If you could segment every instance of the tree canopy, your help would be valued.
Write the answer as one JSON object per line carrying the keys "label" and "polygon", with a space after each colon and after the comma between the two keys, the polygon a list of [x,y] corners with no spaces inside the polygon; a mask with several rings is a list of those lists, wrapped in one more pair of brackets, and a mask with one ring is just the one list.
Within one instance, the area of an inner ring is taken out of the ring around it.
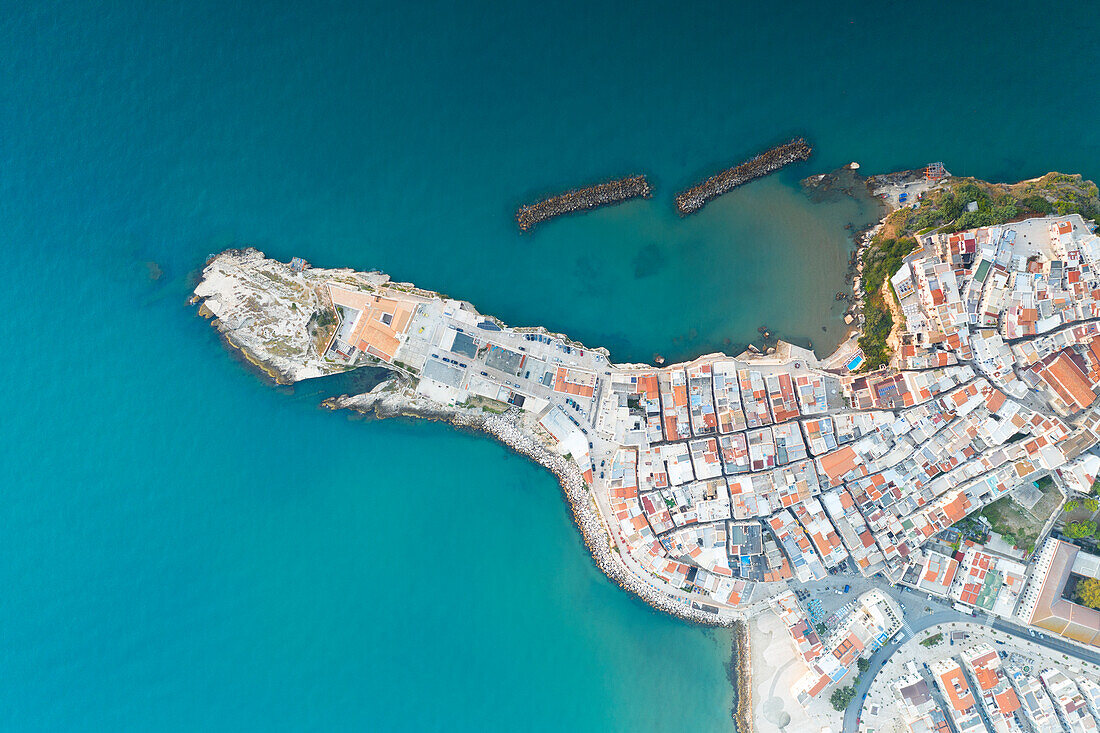
{"label": "tree canopy", "polygon": [[1078,603],[1096,609],[1100,609],[1100,579],[1092,578],[1086,578],[1078,581],[1075,592]]}
{"label": "tree canopy", "polygon": [[1095,533],[1097,529],[1097,525],[1096,521],[1087,520],[1071,522],[1065,527],[1065,536],[1076,539],[1087,537]]}
{"label": "tree canopy", "polygon": [[830,697],[830,702],[835,710],[842,711],[846,709],[856,695],[856,691],[854,686],[843,687],[839,687],[834,690]]}

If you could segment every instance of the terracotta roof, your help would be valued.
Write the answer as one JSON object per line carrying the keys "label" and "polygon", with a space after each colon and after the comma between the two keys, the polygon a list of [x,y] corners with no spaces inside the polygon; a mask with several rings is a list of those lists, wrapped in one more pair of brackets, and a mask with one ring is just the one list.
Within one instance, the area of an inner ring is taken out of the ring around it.
{"label": "terracotta roof", "polygon": [[559,366],[556,372],[554,389],[556,392],[582,396],[585,397],[592,397],[594,393],[594,385],[578,383],[576,380],[578,374]]}
{"label": "terracotta roof", "polygon": [[854,469],[857,464],[857,455],[851,446],[847,446],[838,450],[821,456],[818,460],[824,473],[831,479],[837,479]]}
{"label": "terracotta roof", "polygon": [[1013,689],[1009,688],[1002,692],[995,694],[994,698],[997,704],[999,710],[1003,715],[1007,715],[1011,714],[1020,708],[1020,703]]}
{"label": "terracotta roof", "polygon": [[399,337],[405,333],[417,306],[416,301],[378,296],[364,292],[348,290],[329,283],[329,293],[334,304],[361,311],[349,340],[351,344],[388,362],[392,360],[400,341]]}
{"label": "terracotta roof", "polygon": [[1079,552],[1078,548],[1060,540],[1053,540],[1057,545],[1049,570],[1043,579],[1038,598],[1030,620],[1031,624],[1084,644],[1100,647],[1100,611],[1076,604],[1062,597],[1073,564]]}
{"label": "terracotta roof", "polygon": [[950,705],[957,711],[965,711],[974,706],[975,700],[961,669],[957,665],[940,676],[940,682]]}
{"label": "terracotta roof", "polygon": [[1062,350],[1052,359],[1045,359],[1040,363],[1045,365],[1039,375],[1062,399],[1068,405],[1075,405],[1079,409],[1087,408],[1095,401],[1096,397],[1083,371],[1070,356],[1067,350]]}
{"label": "terracotta roof", "polygon": [[981,690],[990,690],[997,686],[999,679],[995,670],[983,665],[976,665],[974,669],[976,679],[978,686]]}

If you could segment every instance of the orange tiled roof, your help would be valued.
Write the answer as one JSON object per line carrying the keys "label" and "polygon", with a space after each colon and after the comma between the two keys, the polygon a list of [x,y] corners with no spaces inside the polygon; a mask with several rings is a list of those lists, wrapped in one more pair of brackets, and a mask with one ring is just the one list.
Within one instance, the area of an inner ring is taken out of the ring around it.
{"label": "orange tiled roof", "polygon": [[414,300],[385,297],[359,291],[353,291],[329,284],[330,296],[334,304],[361,311],[349,340],[351,344],[362,351],[369,353],[388,362],[392,361],[400,341],[400,337],[407,330],[417,304]]}
{"label": "orange tiled roof", "polygon": [[1092,391],[1091,386],[1082,370],[1068,354],[1067,350],[1064,350],[1040,372],[1041,378],[1055,390],[1067,405],[1076,405],[1078,409],[1084,409],[1091,405],[1096,399],[1096,394]]}

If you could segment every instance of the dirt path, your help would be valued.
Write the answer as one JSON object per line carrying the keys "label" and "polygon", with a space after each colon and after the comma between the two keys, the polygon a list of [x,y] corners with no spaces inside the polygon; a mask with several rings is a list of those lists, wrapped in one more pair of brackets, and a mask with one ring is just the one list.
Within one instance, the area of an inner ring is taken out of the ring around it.
{"label": "dirt path", "polygon": [[901,344],[900,334],[905,330],[906,319],[896,299],[888,278],[885,278],[881,287],[880,294],[890,311],[893,323],[890,333],[885,341],[887,346],[895,356],[899,352]]}

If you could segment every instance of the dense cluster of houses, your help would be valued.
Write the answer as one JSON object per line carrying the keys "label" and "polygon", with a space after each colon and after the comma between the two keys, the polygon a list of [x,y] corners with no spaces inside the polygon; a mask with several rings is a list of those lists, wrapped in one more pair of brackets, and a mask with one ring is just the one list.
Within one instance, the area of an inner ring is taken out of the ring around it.
{"label": "dense cluster of houses", "polygon": [[[1024,555],[1013,557],[970,542],[947,548],[939,535],[967,515],[1054,472],[1069,490],[1088,491],[1100,470],[1100,459],[1089,450],[1100,441],[1100,415],[1096,401],[1100,371],[1100,271],[1100,241],[1081,217],[1051,217],[951,234],[926,234],[890,281],[905,317],[893,366],[871,373],[821,369],[813,353],[782,343],[775,354],[710,355],[666,368],[611,364],[605,356],[552,336],[503,328],[460,303],[401,291],[372,296],[333,284],[329,290],[341,320],[331,346],[342,356],[361,351],[417,377],[417,393],[451,405],[479,397],[519,407],[579,464],[627,567],[664,593],[693,599],[712,614],[777,595],[780,581],[810,582],[842,570],[912,586],[960,605],[1005,617],[1018,613],[1027,588],[1042,581]],[[813,661],[818,675],[802,692],[812,696],[834,681],[890,627],[888,613],[854,613],[848,641],[812,639],[811,627],[800,641],[823,646]]]}
{"label": "dense cluster of houses", "polygon": [[[895,367],[868,374],[824,372],[792,359],[705,357],[686,366],[615,374],[604,399],[622,423],[609,482],[610,505],[623,547],[652,575],[674,587],[704,593],[716,605],[744,602],[758,584],[790,579],[804,582],[822,578],[840,566],[946,598],[961,607],[1013,619],[1032,573],[1025,552],[1005,554],[966,540],[950,546],[936,538],[942,531],[991,502],[1054,472],[1070,490],[1089,491],[1100,468],[1100,459],[1089,451],[1100,439],[1100,421],[1093,408],[1100,376],[1100,326],[1083,320],[1100,316],[1100,242],[1081,219],[1049,219],[926,238],[891,281],[907,316]],[[815,634],[802,613],[803,641]]]}

